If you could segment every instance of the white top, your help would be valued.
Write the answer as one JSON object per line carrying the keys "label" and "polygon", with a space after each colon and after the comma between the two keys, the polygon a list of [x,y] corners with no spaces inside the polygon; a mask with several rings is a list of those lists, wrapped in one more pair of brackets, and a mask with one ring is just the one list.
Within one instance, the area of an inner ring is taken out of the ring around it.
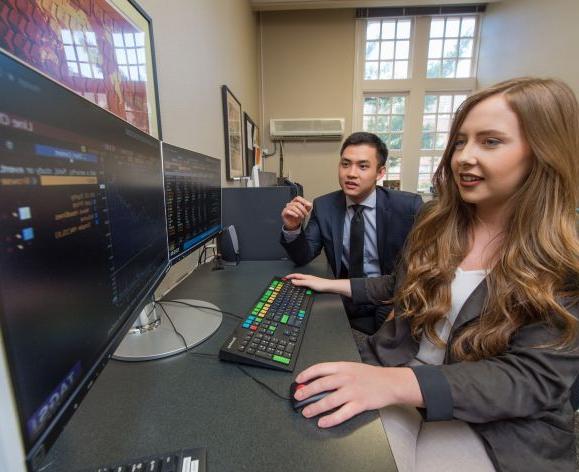
{"label": "white top", "polygon": [[[446,316],[435,325],[436,332],[442,341],[447,343],[452,327],[455,322],[457,317],[465,302],[475,289],[483,280],[488,273],[484,270],[477,270],[467,271],[457,268],[451,287],[451,307]],[[419,351],[416,356],[416,360],[420,363],[434,365],[442,365],[445,355],[445,348],[440,348],[435,345],[423,335],[420,342]]]}

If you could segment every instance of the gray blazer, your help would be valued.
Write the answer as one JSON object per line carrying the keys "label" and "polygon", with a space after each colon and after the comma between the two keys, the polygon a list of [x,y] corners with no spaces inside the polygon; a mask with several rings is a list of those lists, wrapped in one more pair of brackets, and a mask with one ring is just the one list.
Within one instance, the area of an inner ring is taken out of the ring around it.
{"label": "gray blazer", "polygon": [[[523,327],[514,335],[506,352],[494,357],[474,362],[460,362],[454,359],[448,347],[443,365],[424,365],[411,367],[417,377],[425,405],[420,411],[426,421],[459,419],[469,423],[473,430],[479,434],[497,471],[502,472],[524,471],[529,472],[574,472],[576,457],[574,426],[574,411],[570,402],[570,388],[579,374],[579,337],[571,349],[562,350],[534,347],[547,344],[558,336],[558,331],[541,323],[533,323]],[[361,349],[361,355],[364,362],[375,365],[390,366],[403,366],[412,360],[418,352],[419,344],[412,336],[408,319],[397,316],[383,324]],[[398,280],[392,275],[368,279],[351,279],[353,302],[379,304],[393,296],[403,275],[400,271]],[[479,318],[487,292],[486,281],[482,281],[463,305],[451,331],[448,346],[461,327]],[[560,300],[575,317],[579,319],[579,299]]]}

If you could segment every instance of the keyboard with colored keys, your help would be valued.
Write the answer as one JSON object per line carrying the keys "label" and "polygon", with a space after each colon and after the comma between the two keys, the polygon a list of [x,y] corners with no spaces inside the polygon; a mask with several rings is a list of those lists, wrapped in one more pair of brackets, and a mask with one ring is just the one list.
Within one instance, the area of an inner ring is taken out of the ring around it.
{"label": "keyboard with colored keys", "polygon": [[219,357],[223,360],[289,371],[293,371],[299,351],[313,301],[313,292],[307,288],[294,286],[289,280],[286,281],[279,277],[274,277],[255,304],[250,309],[249,313],[223,345],[220,350]]}

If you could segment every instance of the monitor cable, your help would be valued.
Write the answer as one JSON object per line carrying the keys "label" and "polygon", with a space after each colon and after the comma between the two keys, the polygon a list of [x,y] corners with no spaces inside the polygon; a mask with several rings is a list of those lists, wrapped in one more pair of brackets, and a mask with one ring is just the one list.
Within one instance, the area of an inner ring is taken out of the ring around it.
{"label": "monitor cable", "polygon": [[[214,354],[202,353],[190,351],[193,348],[187,348],[187,344],[184,337],[177,329],[164,307],[158,301],[154,304],[158,304],[165,314],[170,322],[176,334],[182,339],[183,343],[186,347],[185,352],[196,357],[218,360],[218,356]],[[254,376],[241,366],[236,363],[236,367],[245,375],[251,379],[263,388],[279,398],[287,401],[291,398],[282,395],[277,392],[268,385]],[[236,315],[225,312],[221,313],[232,315],[237,318],[240,318]],[[198,307],[185,303],[184,304],[193,307]],[[206,308],[208,307],[200,306],[197,308]],[[213,311],[219,311],[218,309]]]}

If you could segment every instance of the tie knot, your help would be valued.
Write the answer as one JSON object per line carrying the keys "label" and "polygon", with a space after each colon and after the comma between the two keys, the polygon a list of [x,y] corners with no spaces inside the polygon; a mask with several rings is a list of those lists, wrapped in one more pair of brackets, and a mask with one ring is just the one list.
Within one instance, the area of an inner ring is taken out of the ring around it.
{"label": "tie knot", "polygon": [[356,204],[351,206],[352,210],[353,209],[356,216],[360,215],[364,209],[365,208],[364,205],[360,205]]}

